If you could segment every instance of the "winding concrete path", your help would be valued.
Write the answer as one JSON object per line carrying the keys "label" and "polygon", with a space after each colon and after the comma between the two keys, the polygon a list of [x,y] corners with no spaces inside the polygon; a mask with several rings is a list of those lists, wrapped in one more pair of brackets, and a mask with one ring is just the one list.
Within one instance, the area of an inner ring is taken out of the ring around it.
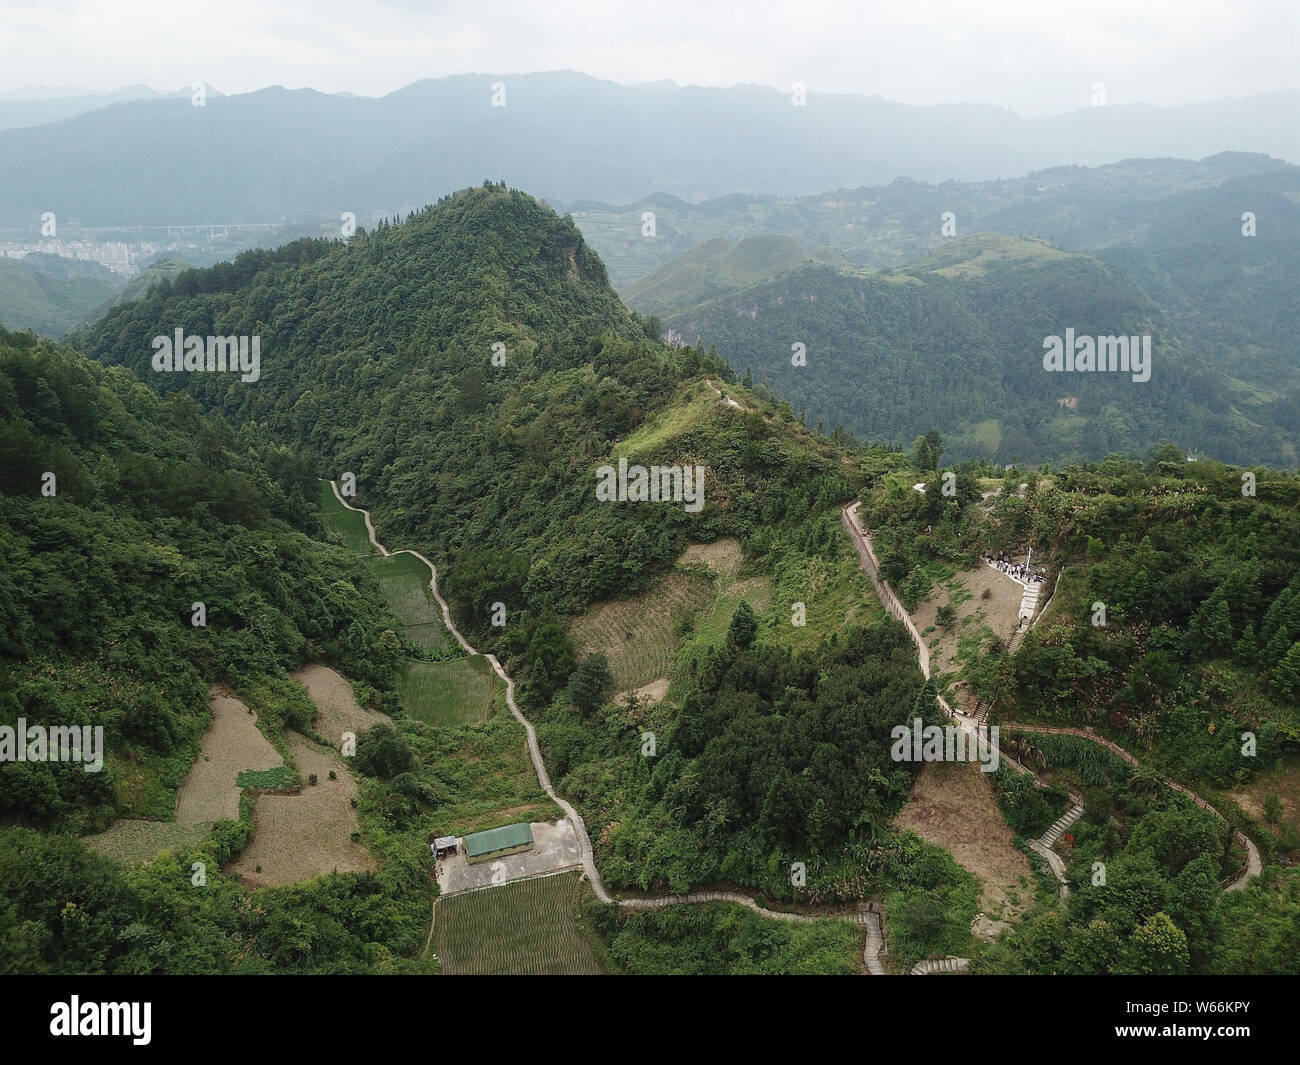
{"label": "winding concrete path", "polygon": [[[871,580],[878,597],[889,613],[905,626],[917,649],[921,671],[927,679],[931,678],[929,649],[893,591],[880,575],[872,542],[861,521],[859,501],[842,508],[842,521],[857,549],[862,567]],[[1040,837],[1027,841],[1029,847],[1045,861],[1058,881],[1061,898],[1068,896],[1069,891],[1064,860],[1051,848],[1066,830],[1082,817],[1084,810],[1080,795],[1071,793],[1071,807]],[[1115,743],[1088,730],[1058,727],[1006,724],[1007,731],[1050,733],[1073,735],[1104,745],[1133,766],[1141,766],[1139,760]],[[1247,863],[1239,874],[1220,883],[1224,891],[1242,889],[1263,870],[1260,855],[1254,842],[1238,829],[1234,834],[1247,850]],[[940,972],[965,972],[969,959],[947,957],[919,962],[910,970],[914,976]],[[947,715],[968,731],[977,731],[987,719],[988,707],[982,703],[973,719],[956,712],[936,693],[937,700]],[[1226,822],[1217,809],[1186,787],[1167,778],[1161,778],[1166,785],[1188,796],[1198,805]],[[1005,754],[1000,755],[1014,770],[1032,776],[1036,786],[1044,789],[1047,785],[1033,770]],[[1045,613],[1045,609],[1031,613],[1031,625],[1016,631],[1019,638]],[[867,962],[870,973],[884,972],[877,955],[874,968],[869,958]],[[1059,583],[1058,579],[1048,600],[1048,607]],[[868,949],[872,946],[869,932]]]}
{"label": "winding concrete path", "polygon": [[[722,901],[740,904],[765,917],[778,920],[803,923],[821,919],[842,920],[866,927],[867,933],[864,961],[870,973],[885,972],[878,956],[883,947],[883,934],[878,935],[874,944],[871,936],[873,918],[877,930],[881,929],[880,914],[865,908],[853,913],[803,914],[769,910],[759,905],[753,897],[738,892],[710,891],[652,897],[616,898],[608,892],[595,864],[594,853],[584,819],[569,802],[556,793],[544,763],[534,728],[519,709],[514,697],[515,685],[494,654],[483,655],[506,686],[506,704],[515,718],[525,729],[529,754],[542,789],[562,810],[574,828],[579,844],[583,869],[596,896],[604,903],[613,903],[628,909],[651,909],[680,904],[694,904]],[[335,497],[345,507],[363,515],[370,542],[383,556],[405,553],[420,559],[431,571],[429,588],[441,608],[445,625],[468,655],[481,654],[472,647],[455,626],[448,605],[437,588],[437,567],[420,552],[408,548],[391,553],[377,538],[369,511],[351,504],[340,493],[336,482],[330,481]]]}
{"label": "winding concrete path", "polygon": [[[923,675],[930,677],[929,650],[892,590],[880,577],[872,543],[861,522],[859,513],[860,503],[855,502],[842,509],[842,520],[855,542],[864,569],[871,579],[879,597],[891,614],[903,622],[916,645]],[[1062,897],[1068,894],[1063,860],[1051,848],[1066,829],[1080,818],[1084,812],[1080,796],[1071,795],[1072,806],[1041,838],[1029,841],[1029,846],[1047,862],[1062,885]],[[1073,735],[1103,745],[1133,766],[1140,767],[1142,762],[1119,745],[1086,729],[1006,723],[1002,727],[1008,731]],[[1241,889],[1262,871],[1262,862],[1256,844],[1240,830],[1234,830],[1235,837],[1247,850],[1247,861],[1240,873],[1222,882],[1224,891]],[[1188,788],[1168,778],[1161,778],[1167,786],[1189,797],[1199,806],[1226,822],[1226,818],[1213,806]],[[1018,771],[1032,775],[1039,787],[1046,785],[1032,770],[1002,753],[1002,758]],[[955,715],[943,699],[938,700],[949,717],[959,720],[966,715]],[[982,714],[977,711],[977,727],[987,718],[987,707],[981,706]]]}
{"label": "winding concrete path", "polygon": [[[542,788],[561,809],[574,828],[579,843],[582,865],[594,892],[601,901],[607,903],[615,901],[608,892],[595,865],[594,854],[584,820],[570,804],[556,793],[544,764],[534,728],[518,708],[514,695],[515,685],[494,654],[486,654],[485,658],[506,685],[506,703],[512,715],[525,729],[530,757]],[[378,541],[369,511],[352,505],[340,493],[336,482],[330,481],[336,499],[344,506],[363,515],[370,541],[383,556],[405,553],[412,555],[428,566],[431,576],[429,587],[441,609],[446,627],[468,655],[479,655],[478,651],[472,647],[455,626],[448,605],[441,595],[437,585],[437,570],[435,565],[418,551],[407,549],[391,552]]]}
{"label": "winding concrete path", "polygon": [[[1085,739],[1103,746],[1134,767],[1142,768],[1140,760],[1114,742],[1085,728],[1017,724],[1013,722],[1002,726],[1009,731],[1046,734],[1067,735]],[[1262,872],[1262,862],[1257,846],[1245,833],[1234,829],[1234,836],[1247,852],[1247,861],[1240,873],[1230,878],[1222,885],[1225,891],[1240,890]],[[1211,813],[1221,821],[1228,822],[1218,809],[1185,786],[1169,778],[1161,777],[1162,782],[1168,787],[1185,795],[1201,808]]]}

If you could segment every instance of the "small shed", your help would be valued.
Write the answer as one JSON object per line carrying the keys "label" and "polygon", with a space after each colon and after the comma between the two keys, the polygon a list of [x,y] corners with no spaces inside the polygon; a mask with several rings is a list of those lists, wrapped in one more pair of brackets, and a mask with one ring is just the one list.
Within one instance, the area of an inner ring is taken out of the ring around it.
{"label": "small shed", "polygon": [[437,859],[441,859],[450,854],[457,854],[459,839],[454,836],[445,836],[443,837],[437,837],[433,842],[431,846]]}
{"label": "small shed", "polygon": [[464,839],[466,861],[471,864],[496,858],[530,849],[534,843],[531,827],[525,822],[468,835]]}

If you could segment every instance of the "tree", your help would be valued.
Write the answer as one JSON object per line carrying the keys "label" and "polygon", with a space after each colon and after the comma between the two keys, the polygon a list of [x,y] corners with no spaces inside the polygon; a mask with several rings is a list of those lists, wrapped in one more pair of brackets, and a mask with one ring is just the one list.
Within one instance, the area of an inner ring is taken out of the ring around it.
{"label": "tree", "polygon": [[1147,919],[1130,938],[1120,972],[1126,975],[1183,975],[1187,973],[1189,962],[1187,937],[1164,912],[1157,912]]}
{"label": "tree", "polygon": [[749,647],[753,642],[757,634],[758,625],[756,616],[751,606],[746,600],[742,600],[732,617],[728,631],[728,640],[734,645],[743,649]]}
{"label": "tree", "polygon": [[584,660],[570,676],[566,692],[573,705],[588,716],[600,708],[613,690],[615,682],[606,657],[603,653],[594,653],[587,656]]}
{"label": "tree", "polygon": [[357,740],[355,759],[358,768],[368,775],[386,779],[407,771],[412,767],[414,759],[404,740],[391,726],[382,724],[375,726],[360,734]]}
{"label": "tree", "polygon": [[1276,693],[1283,699],[1293,702],[1300,698],[1300,641],[1294,643],[1273,670],[1271,674],[1271,683]]}
{"label": "tree", "polygon": [[916,438],[913,445],[913,463],[917,469],[924,471],[937,471],[940,457],[943,450],[939,434],[936,430],[932,430],[927,433]]}

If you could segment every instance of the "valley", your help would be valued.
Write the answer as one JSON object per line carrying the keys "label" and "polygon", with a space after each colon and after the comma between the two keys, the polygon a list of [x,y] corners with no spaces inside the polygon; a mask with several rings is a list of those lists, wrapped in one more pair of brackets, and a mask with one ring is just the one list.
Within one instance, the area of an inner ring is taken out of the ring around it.
{"label": "valley", "polygon": [[[256,1038],[266,1053],[374,1053],[373,1017],[397,1018],[411,981],[352,980],[321,1036],[314,976],[953,976],[1012,1041],[1085,1047],[1188,1032],[1124,1026],[1184,1003],[1251,1002],[1215,1039],[1284,1030],[1281,984],[1300,959],[1300,165],[1288,20],[1275,10],[1025,12],[836,7],[760,11],[456,9],[303,12],[273,1],[212,16],[198,36],[165,17],[51,9],[8,21],[17,43],[60,26],[60,67],[84,86],[0,85],[0,971],[24,977],[5,1025],[49,1037],[192,1048],[204,1016],[241,1016],[249,983],[208,981],[196,1013],[189,976],[274,976],[279,1023]],[[910,983],[872,982],[872,1018],[919,1017]],[[145,49],[169,87],[109,86]],[[986,976],[1128,978],[990,985]],[[9,78],[39,77],[16,47]]]}

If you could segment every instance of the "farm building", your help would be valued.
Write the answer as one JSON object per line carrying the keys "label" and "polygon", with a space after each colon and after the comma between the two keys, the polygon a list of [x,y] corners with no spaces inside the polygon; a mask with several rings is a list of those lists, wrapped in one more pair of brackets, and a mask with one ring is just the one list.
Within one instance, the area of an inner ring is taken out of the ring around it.
{"label": "farm building", "polygon": [[458,838],[454,836],[436,837],[431,846],[437,859],[442,859],[448,855],[457,853]]}
{"label": "farm building", "polygon": [[524,822],[468,835],[464,839],[465,854],[468,864],[493,859],[527,850],[533,846],[533,836],[530,826]]}

